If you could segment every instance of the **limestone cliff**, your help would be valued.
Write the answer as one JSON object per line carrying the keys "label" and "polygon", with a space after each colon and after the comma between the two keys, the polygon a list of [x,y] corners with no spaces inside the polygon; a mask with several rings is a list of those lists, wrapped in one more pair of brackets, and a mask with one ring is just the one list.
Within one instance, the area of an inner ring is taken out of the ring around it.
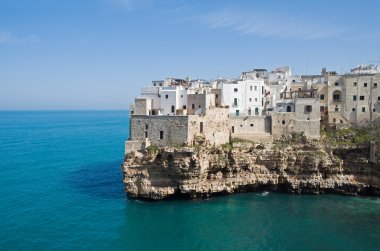
{"label": "limestone cliff", "polygon": [[256,191],[260,190],[315,194],[330,192],[354,195],[359,194],[380,194],[380,170],[377,164],[369,163],[369,148],[365,146],[332,147],[326,146],[321,140],[311,142],[279,142],[265,145],[246,142],[240,142],[217,147],[207,146],[154,149],[149,151],[137,151],[126,156],[122,168],[126,190],[129,196],[156,200],[176,196],[184,196],[190,198],[206,197],[216,194],[226,194],[243,191]]}

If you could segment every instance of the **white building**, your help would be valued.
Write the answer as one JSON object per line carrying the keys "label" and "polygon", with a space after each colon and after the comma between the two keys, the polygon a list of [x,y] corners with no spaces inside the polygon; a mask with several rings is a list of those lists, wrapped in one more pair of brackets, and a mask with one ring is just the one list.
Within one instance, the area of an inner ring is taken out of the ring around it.
{"label": "white building", "polygon": [[166,115],[175,115],[177,114],[177,110],[186,110],[187,108],[187,94],[188,90],[182,86],[164,86],[166,87],[162,87],[160,99],[161,107],[161,114]]}
{"label": "white building", "polygon": [[264,107],[264,99],[265,95],[264,84],[264,79],[255,79],[255,77],[250,75],[243,75],[240,80],[221,82],[220,87],[222,90],[222,105],[230,107],[229,111],[231,115],[238,116],[246,116],[261,115]]}

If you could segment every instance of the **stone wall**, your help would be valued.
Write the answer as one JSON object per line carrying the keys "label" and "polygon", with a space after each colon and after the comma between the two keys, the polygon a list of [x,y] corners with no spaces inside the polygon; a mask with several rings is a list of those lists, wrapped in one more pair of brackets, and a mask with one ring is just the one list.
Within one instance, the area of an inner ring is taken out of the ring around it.
{"label": "stone wall", "polygon": [[[130,140],[133,141],[145,142],[145,139],[148,138],[151,144],[158,146],[171,146],[179,144],[180,145],[188,141],[188,116],[148,116],[132,115],[130,120],[130,124],[131,132]],[[160,137],[162,133],[162,140]]]}
{"label": "stone wall", "polygon": [[272,113],[272,133],[273,139],[279,139],[283,137],[289,137],[294,130],[295,124],[294,126],[295,120],[295,113],[293,112],[274,112],[276,113]]}
{"label": "stone wall", "polygon": [[276,112],[272,113],[272,134],[274,139],[279,139],[283,137],[288,137],[294,132],[302,132],[309,138],[320,138],[320,104],[318,99],[314,98],[297,98],[294,102],[295,108],[295,112]]}
{"label": "stone wall", "polygon": [[263,135],[270,135],[271,131],[271,118],[268,116],[254,116],[238,117],[234,116],[230,117],[230,121],[231,135],[232,138],[236,138],[250,140],[257,142],[259,142]]}
{"label": "stone wall", "polygon": [[128,154],[134,151],[140,151],[144,149],[146,145],[145,142],[138,141],[134,141],[128,140],[129,141],[125,141],[125,154]]}
{"label": "stone wall", "polygon": [[207,110],[205,114],[200,116],[194,115],[189,116],[188,141],[192,142],[198,138],[200,139],[203,138],[208,144],[213,145],[218,145],[223,144],[229,142],[229,129],[228,108],[215,108]]}

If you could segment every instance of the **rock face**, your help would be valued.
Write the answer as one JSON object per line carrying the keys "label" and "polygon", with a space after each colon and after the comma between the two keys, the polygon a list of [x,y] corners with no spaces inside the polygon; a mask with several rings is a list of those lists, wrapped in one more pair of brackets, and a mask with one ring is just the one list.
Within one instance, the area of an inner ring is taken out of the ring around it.
{"label": "rock face", "polygon": [[380,167],[376,164],[369,163],[369,149],[365,147],[354,147],[335,149],[327,149],[320,141],[304,143],[292,144],[281,143],[270,145],[264,145],[249,143],[238,143],[216,147],[197,146],[192,148],[184,147],[178,149],[170,148],[161,149],[155,152],[134,152],[126,156],[122,168],[126,190],[130,197],[158,200],[174,196],[181,196],[189,198],[199,198],[206,197],[216,194],[226,194],[238,192],[263,190],[280,192],[317,194],[324,193],[337,193],[353,195],[362,194],[369,194],[380,195]]}

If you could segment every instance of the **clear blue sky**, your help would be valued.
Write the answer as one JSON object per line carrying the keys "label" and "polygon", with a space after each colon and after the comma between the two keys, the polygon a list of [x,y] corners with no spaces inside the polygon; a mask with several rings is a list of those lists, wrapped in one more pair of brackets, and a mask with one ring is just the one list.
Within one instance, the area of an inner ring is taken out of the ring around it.
{"label": "clear blue sky", "polygon": [[357,64],[380,61],[380,1],[350,1],[332,0],[310,1],[297,0],[287,1],[230,1],[116,0],[0,0],[0,110],[31,109],[125,109],[139,93],[141,86],[150,85],[150,81],[172,76],[197,78],[236,77],[240,72],[256,68],[271,68],[282,65],[291,65],[297,74],[318,74],[323,66],[342,73]]}

